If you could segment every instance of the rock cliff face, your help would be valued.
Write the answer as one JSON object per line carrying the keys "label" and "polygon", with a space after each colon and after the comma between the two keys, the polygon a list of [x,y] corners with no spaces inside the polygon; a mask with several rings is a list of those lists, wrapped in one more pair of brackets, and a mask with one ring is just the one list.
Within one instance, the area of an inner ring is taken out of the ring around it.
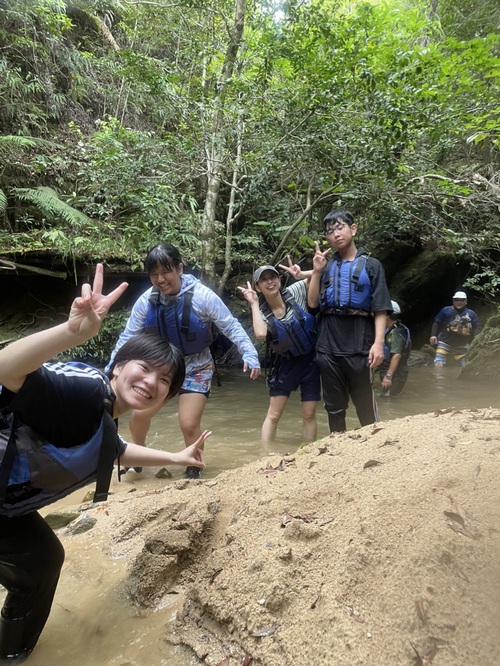
{"label": "rock cliff face", "polygon": [[308,445],[287,458],[269,457],[205,481],[177,481],[159,490],[112,496],[106,506],[95,510],[99,519],[92,530],[92,544],[106,549],[113,557],[126,557],[129,565],[125,589],[136,604],[150,609],[162,605],[162,598],[174,592],[184,602],[175,622],[166,627],[169,641],[189,645],[203,662],[211,666],[288,666],[297,664],[325,666],[432,664],[436,666],[490,666],[498,662],[498,620],[500,609],[500,533],[498,526],[500,443],[500,410],[459,411],[451,409],[370,426]]}

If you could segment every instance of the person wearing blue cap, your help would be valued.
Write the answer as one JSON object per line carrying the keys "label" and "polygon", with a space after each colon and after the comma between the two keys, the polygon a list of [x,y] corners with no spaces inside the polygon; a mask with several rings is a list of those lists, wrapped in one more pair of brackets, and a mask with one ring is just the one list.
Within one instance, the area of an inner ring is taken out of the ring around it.
{"label": "person wearing blue cap", "polygon": [[253,288],[249,281],[246,288],[238,287],[251,307],[254,332],[257,339],[266,340],[269,359],[267,381],[270,399],[268,410],[261,431],[262,442],[269,443],[276,439],[277,427],[291,393],[300,387],[302,411],[302,433],[303,441],[310,442],[315,440],[317,432],[316,410],[320,395],[320,380],[319,369],[314,360],[314,350],[317,337],[315,314],[311,312],[307,305],[307,287],[311,271],[304,271],[288,257],[289,266],[279,265],[298,281],[281,290],[280,276],[277,269],[271,265],[260,266],[253,274]]}

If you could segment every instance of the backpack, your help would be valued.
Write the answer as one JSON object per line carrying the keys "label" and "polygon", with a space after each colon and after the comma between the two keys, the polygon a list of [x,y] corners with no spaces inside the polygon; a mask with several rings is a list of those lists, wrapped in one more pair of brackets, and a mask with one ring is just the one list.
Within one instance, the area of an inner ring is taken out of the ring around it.
{"label": "backpack", "polygon": [[43,439],[31,428],[22,423],[18,417],[7,409],[2,409],[0,413],[0,515],[15,516],[37,510],[96,480],[96,489],[93,502],[103,501],[107,499],[113,466],[116,455],[116,425],[110,413],[105,409],[99,428],[89,440],[78,446],[69,448],[59,448]]}

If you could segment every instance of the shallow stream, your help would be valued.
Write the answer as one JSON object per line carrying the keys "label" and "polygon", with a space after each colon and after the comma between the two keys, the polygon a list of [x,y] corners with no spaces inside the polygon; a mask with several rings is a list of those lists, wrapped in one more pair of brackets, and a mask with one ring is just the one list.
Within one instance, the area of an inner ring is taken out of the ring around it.
{"label": "shallow stream", "polygon": [[[37,647],[27,662],[30,666],[178,666],[187,666],[199,663],[189,652],[166,645],[163,639],[163,627],[177,613],[174,594],[171,605],[151,614],[139,612],[127,601],[121,583],[126,563],[122,560],[110,560],[96,548],[92,548],[91,533],[64,539],[66,559],[51,615]],[[267,393],[263,378],[253,382],[239,370],[221,370],[222,387],[214,386],[205,413],[202,426],[214,431],[206,446],[207,469],[203,478],[212,478],[224,470],[239,467],[272,451],[282,454],[294,451],[300,444],[301,423],[298,396],[292,396],[280,423],[278,441],[268,449],[260,443],[260,427],[266,413]],[[470,384],[458,378],[458,368],[417,367],[411,369],[404,393],[396,398],[378,398],[379,409],[383,421],[450,407],[463,408],[499,407],[498,387],[479,383]],[[156,417],[151,430],[149,443],[153,446],[175,450],[180,448],[182,440],[177,422],[175,399]],[[112,491],[116,493],[126,492],[135,487],[156,487],[160,484],[171,483],[170,479],[155,479],[156,470],[148,469],[141,474],[128,473],[120,484],[113,482]],[[318,409],[318,438],[328,435],[326,415],[321,405]],[[64,500],[65,504],[75,504],[82,500],[82,492]],[[355,428],[359,424],[352,412],[348,417],[348,429]],[[128,437],[127,423],[125,419],[119,424],[122,435]],[[180,468],[171,468],[174,481],[184,473]],[[4,594],[2,589],[0,597],[2,603]]]}

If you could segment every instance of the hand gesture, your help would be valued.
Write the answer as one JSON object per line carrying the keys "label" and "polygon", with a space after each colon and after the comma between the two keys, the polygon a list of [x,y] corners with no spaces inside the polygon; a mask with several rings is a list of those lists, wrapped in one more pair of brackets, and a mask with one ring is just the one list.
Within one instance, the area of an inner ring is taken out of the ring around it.
{"label": "hand gesture", "polygon": [[206,440],[212,433],[211,431],[205,430],[194,443],[178,453],[179,460],[175,462],[183,466],[205,467],[205,464],[202,449]]}
{"label": "hand gesture", "polygon": [[304,274],[299,264],[293,264],[289,253],[287,256],[288,266],[283,264],[279,264],[280,268],[288,272],[297,280],[304,279],[310,273]]}
{"label": "hand gesture", "polygon": [[93,283],[92,287],[87,283],[82,286],[81,296],[74,299],[69,315],[68,322],[69,330],[73,333],[88,339],[96,335],[100,328],[102,322],[111,307],[125,291],[128,285],[126,281],[106,296],[102,294],[103,282],[103,264],[97,264]]}
{"label": "hand gesture", "polygon": [[315,254],[313,258],[313,270],[317,272],[321,272],[326,264],[327,261],[326,256],[331,250],[331,247],[324,251],[321,251],[320,247],[318,242],[316,240],[315,245]]}
{"label": "hand gesture", "polygon": [[250,303],[251,305],[259,302],[258,293],[251,287],[251,283],[247,280],[247,288],[239,286],[236,288],[241,291],[246,301]]}

